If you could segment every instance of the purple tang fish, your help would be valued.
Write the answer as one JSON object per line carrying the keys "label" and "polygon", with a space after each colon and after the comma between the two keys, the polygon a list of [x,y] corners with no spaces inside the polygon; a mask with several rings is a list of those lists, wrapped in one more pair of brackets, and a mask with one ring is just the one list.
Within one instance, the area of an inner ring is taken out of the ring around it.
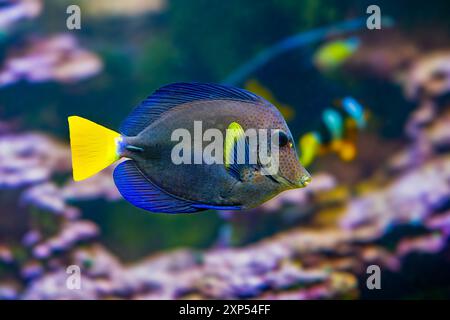
{"label": "purple tang fish", "polygon": [[[217,84],[195,83],[175,83],[160,88],[138,105],[120,126],[119,133],[77,116],[68,117],[69,122],[72,156],[73,176],[76,181],[88,178],[121,158],[127,158],[114,169],[114,181],[122,196],[133,205],[152,212],[175,213],[191,213],[209,209],[222,210],[238,210],[256,207],[284,190],[304,187],[312,180],[309,174],[300,164],[291,133],[283,117],[276,107],[262,98],[246,90]],[[260,156],[263,149],[277,155],[277,171],[269,172],[266,164]],[[259,132],[268,132],[266,139],[252,140],[246,134],[252,130]],[[242,162],[238,161],[238,145],[244,146],[246,152]],[[276,133],[276,147],[269,145]],[[249,150],[257,151],[251,162]]]}

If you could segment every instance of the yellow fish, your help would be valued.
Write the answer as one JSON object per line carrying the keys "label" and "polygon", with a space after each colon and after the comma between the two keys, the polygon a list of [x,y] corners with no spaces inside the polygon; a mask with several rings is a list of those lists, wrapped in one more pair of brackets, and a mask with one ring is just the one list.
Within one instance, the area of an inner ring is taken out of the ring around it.
{"label": "yellow fish", "polygon": [[322,70],[332,70],[338,67],[348,59],[358,48],[360,43],[359,39],[353,37],[345,40],[338,40],[331,42],[325,44],[318,49],[314,56],[314,62],[317,67]]}
{"label": "yellow fish", "polygon": [[321,143],[320,136],[315,132],[309,132],[301,137],[299,141],[300,161],[301,164],[306,167],[310,165],[313,161],[317,155],[319,151]]}

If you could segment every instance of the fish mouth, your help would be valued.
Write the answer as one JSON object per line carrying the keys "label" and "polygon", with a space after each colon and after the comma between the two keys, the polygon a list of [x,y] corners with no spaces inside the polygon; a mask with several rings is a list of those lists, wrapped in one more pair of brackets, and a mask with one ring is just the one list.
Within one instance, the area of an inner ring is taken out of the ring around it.
{"label": "fish mouth", "polygon": [[310,183],[312,179],[310,175],[308,174],[304,174],[299,180],[298,182],[295,182],[283,176],[271,175],[266,175],[266,177],[279,184],[287,186],[290,188],[303,188],[310,184]]}
{"label": "fish mouth", "polygon": [[310,184],[312,180],[311,175],[305,170],[298,181],[293,181],[281,175],[274,175],[268,174],[268,173],[263,166],[262,171],[265,172],[265,176],[274,182],[279,184],[284,185],[290,188],[303,188]]}
{"label": "fish mouth", "polygon": [[306,187],[307,186],[311,183],[312,179],[311,175],[308,173],[309,174],[304,174],[300,179],[300,183],[302,187]]}
{"label": "fish mouth", "polygon": [[303,188],[310,184],[311,180],[312,180],[310,175],[304,175],[298,180],[300,181],[295,182],[285,177],[281,176],[279,177],[282,183],[292,188]]}

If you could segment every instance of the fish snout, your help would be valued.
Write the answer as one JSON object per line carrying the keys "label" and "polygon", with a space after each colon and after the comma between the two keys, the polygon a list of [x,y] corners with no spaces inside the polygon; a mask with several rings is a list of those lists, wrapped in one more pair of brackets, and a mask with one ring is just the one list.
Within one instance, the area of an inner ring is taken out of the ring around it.
{"label": "fish snout", "polygon": [[296,177],[289,179],[285,177],[282,177],[284,181],[289,187],[290,188],[303,188],[310,184],[312,180],[312,178],[310,174],[304,167],[300,166],[299,165],[299,169],[297,172]]}
{"label": "fish snout", "polygon": [[299,181],[298,185],[302,188],[307,186],[308,185],[309,185],[312,180],[311,176],[305,169],[305,171],[300,178]]}

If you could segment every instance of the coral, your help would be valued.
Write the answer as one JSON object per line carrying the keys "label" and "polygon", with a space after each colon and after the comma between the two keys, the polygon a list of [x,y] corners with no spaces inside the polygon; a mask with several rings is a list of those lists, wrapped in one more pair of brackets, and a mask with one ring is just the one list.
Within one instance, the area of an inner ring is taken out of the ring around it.
{"label": "coral", "polygon": [[417,59],[407,72],[404,83],[405,96],[413,100],[418,99],[419,96],[426,97],[434,97],[439,96],[446,92],[450,92],[450,51],[442,51],[440,52],[434,52]]}
{"label": "coral", "polygon": [[24,19],[28,19],[33,18],[39,15],[42,9],[43,5],[41,0],[19,0],[4,4],[0,12],[0,28],[8,30],[17,22]]}
{"label": "coral", "polygon": [[26,45],[20,50],[11,51],[7,56],[0,72],[0,87],[11,85],[19,81],[23,80],[35,83],[49,81],[53,81],[66,83],[74,82],[91,77],[99,73],[103,66],[102,62],[97,55],[81,48],[76,39],[72,35],[66,34],[60,34],[45,38],[32,38],[28,40]]}
{"label": "coral", "polygon": [[5,188],[15,188],[24,185],[48,180],[53,173],[70,168],[70,155],[66,147],[61,145],[54,140],[42,134],[28,133],[30,134],[17,135],[5,134],[0,136],[0,187]]}

